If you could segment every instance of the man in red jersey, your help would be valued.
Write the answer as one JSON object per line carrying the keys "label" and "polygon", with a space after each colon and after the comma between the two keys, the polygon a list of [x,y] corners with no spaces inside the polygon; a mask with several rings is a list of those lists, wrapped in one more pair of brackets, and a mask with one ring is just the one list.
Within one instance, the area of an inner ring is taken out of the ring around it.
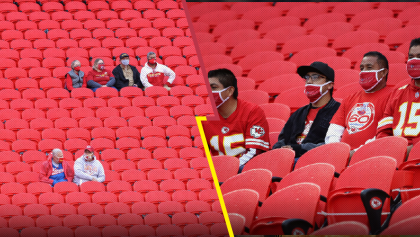
{"label": "man in red jersey", "polygon": [[300,108],[291,115],[279,135],[277,143],[273,145],[273,149],[284,148],[293,149],[295,152],[295,162],[297,162],[298,158],[311,149],[324,144],[325,137],[330,121],[341,104],[332,98],[332,94],[335,74],[333,68],[322,62],[314,62],[308,66],[301,66],[297,69],[297,73],[306,81],[305,92],[311,103]]}
{"label": "man in red jersey", "polygon": [[253,157],[265,151],[269,150],[269,132],[268,123],[262,109],[257,105],[238,99],[237,79],[231,71],[227,69],[210,70],[208,74],[209,81],[218,111],[220,121],[207,121],[203,122],[203,127],[207,141],[209,145],[212,156],[223,155],[235,156],[239,158],[241,168]]}
{"label": "man in red jersey", "polygon": [[407,71],[412,79],[410,83],[395,90],[392,94],[386,107],[383,118],[379,121],[377,131],[377,138],[389,136],[402,136],[408,140],[408,154],[411,150],[412,146],[418,142],[420,138],[420,110],[419,112],[420,106],[420,37],[412,40],[410,44],[407,65]]}
{"label": "man in red jersey", "polygon": [[359,83],[363,89],[345,98],[331,121],[324,143],[344,142],[350,145],[352,152],[356,149],[375,138],[377,126],[380,119],[382,119],[386,104],[390,96],[392,89],[386,86],[387,79],[389,68],[388,61],[384,55],[376,51],[372,51],[365,54],[360,65]]}

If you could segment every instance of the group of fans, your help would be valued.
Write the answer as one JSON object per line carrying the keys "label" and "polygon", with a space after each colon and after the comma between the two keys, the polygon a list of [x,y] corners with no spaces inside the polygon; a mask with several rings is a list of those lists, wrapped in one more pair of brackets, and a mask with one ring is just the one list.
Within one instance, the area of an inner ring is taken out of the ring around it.
{"label": "group of fans", "polygon": [[[105,68],[105,65],[103,60],[99,58],[95,60],[91,70],[87,74],[81,70],[81,65],[80,61],[76,60],[71,63],[71,70],[66,74],[65,89],[71,91],[76,88],[90,88],[95,92],[98,88],[105,87],[111,87],[120,90],[125,87],[132,86],[144,89],[153,86],[162,86],[169,90],[170,90],[169,84],[172,84],[176,76],[175,72],[168,67],[162,64],[159,64],[156,59],[156,53],[150,51],[147,55],[147,61],[141,71],[140,73],[135,66],[129,64],[130,60],[128,53],[122,53],[120,56],[120,65],[117,66],[111,71]],[[169,77],[166,82],[165,77]]]}
{"label": "group of fans", "polygon": [[90,181],[105,182],[105,174],[104,169],[100,161],[96,159],[96,157],[94,154],[94,148],[88,145],[85,150],[83,155],[76,160],[73,167],[70,166],[69,163],[64,160],[63,152],[59,149],[54,149],[51,153],[46,161],[44,161],[41,167],[39,175],[40,181],[50,184],[52,186],[60,182],[73,182],[79,185],[85,182]]}
{"label": "group of fans", "polygon": [[[412,79],[410,83],[399,88],[392,89],[386,86],[389,71],[388,60],[383,54],[375,51],[368,52],[364,55],[360,65],[359,83],[362,89],[346,98],[340,103],[334,100],[332,96],[335,77],[333,68],[322,62],[314,62],[308,66],[300,66],[296,71],[306,82],[304,92],[310,101],[308,105],[301,107],[290,116],[272,149],[283,148],[293,149],[295,153],[295,162],[307,151],[327,143],[342,142],[348,143],[351,148],[351,155],[363,145],[377,139],[387,136],[401,136],[408,139],[407,156],[420,137],[420,37],[411,41],[408,54],[407,71]],[[225,155],[238,157],[240,161],[240,170],[250,159],[259,154],[270,149],[269,142],[269,128],[263,110],[256,105],[237,98],[238,94],[237,81],[233,73],[226,69],[216,69],[208,72],[209,82],[219,115],[220,120],[203,122],[203,127],[212,156]]]}

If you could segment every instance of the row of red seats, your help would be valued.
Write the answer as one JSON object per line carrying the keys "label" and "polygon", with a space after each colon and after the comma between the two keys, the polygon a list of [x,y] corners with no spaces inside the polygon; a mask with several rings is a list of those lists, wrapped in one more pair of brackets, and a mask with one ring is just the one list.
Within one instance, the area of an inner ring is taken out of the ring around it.
{"label": "row of red seats", "polygon": [[[125,152],[131,149],[140,147],[152,151],[160,147],[169,147],[178,151],[183,148],[188,147],[202,147],[202,142],[200,137],[196,137],[193,142],[191,138],[183,136],[176,136],[170,137],[167,141],[166,138],[150,136],[141,140],[130,137],[124,137],[115,141],[105,138],[98,138],[88,142],[82,139],[72,139],[64,141],[64,148],[71,152],[85,147],[89,144],[94,147],[96,151],[101,151],[107,149],[112,149],[116,148]],[[39,150],[43,152],[49,152],[55,148],[63,149],[63,143],[57,140],[51,139],[40,140],[39,143],[29,140],[16,140],[11,145],[13,151],[20,153],[29,150]],[[10,150],[10,144],[4,141],[0,141],[1,150],[5,151]],[[27,138],[31,138],[32,135],[28,135]]]}
{"label": "row of red seats", "polygon": [[[95,18],[89,19],[89,14],[94,14],[90,12],[84,14],[85,20],[67,20],[60,22],[55,20],[31,21],[24,19],[16,19],[21,17],[17,14],[13,15],[14,19],[1,21],[2,25],[0,28],[0,32],[11,30],[5,36],[9,35],[12,32],[20,31],[25,38],[32,41],[39,38],[38,34],[44,36],[41,38],[46,38],[49,32],[53,30],[65,31],[70,33],[70,37],[80,41],[81,37],[77,35],[83,32],[89,39],[93,37],[97,38],[96,34],[101,34],[97,30],[98,28],[110,33],[113,38],[115,33],[116,38],[124,37],[126,31],[134,31],[134,35],[143,28],[153,28],[161,31],[166,28],[174,27],[178,27],[183,30],[188,28],[183,22],[185,18],[185,13],[180,9],[179,13],[183,12],[183,15],[179,14],[173,19],[162,17],[151,20],[141,18],[141,13],[137,11],[139,18],[133,18],[127,22],[127,20],[115,19],[107,21],[96,20]],[[176,11],[170,11],[174,13]]]}
{"label": "row of red seats", "polygon": [[[65,50],[58,48],[48,48],[43,51],[34,48],[24,49],[20,52],[16,50],[6,48],[7,45],[4,46],[0,51],[0,58],[7,58],[12,59],[18,62],[20,59],[27,58],[34,58],[41,62],[47,58],[58,58],[63,60],[67,60],[67,58],[80,57],[87,59],[99,57],[116,58],[122,53],[126,53],[133,58],[137,56],[141,58],[147,55],[146,50],[153,51],[164,60],[170,56],[185,56],[189,61],[191,57],[196,56],[195,48],[191,46],[183,48],[181,53],[181,49],[175,46],[165,46],[160,48],[158,53],[157,49],[146,47],[141,47],[134,50],[126,47],[119,47],[112,49],[112,51],[106,48],[97,47],[91,48],[89,50],[81,48],[70,48],[65,51]],[[139,39],[138,37],[133,39]],[[139,42],[136,42],[137,45]]]}
{"label": "row of red seats", "polygon": [[[122,151],[111,149],[106,149],[100,152],[95,152],[96,158],[109,161],[118,160],[123,160],[127,159],[137,163],[139,161],[145,159],[154,159],[163,161],[170,158],[181,158],[190,163],[191,168],[199,170],[205,166],[203,158],[204,154],[201,148],[187,147],[177,151],[174,148],[156,148],[153,152],[145,149],[137,148],[129,150],[126,155],[120,152]],[[5,164],[16,161],[22,161],[26,163],[31,164],[37,161],[44,161],[46,158],[46,154],[36,150],[29,150],[22,153],[20,158],[19,153],[11,151],[3,150],[0,153],[1,164]],[[74,160],[82,156],[84,150],[80,149],[73,153],[65,150],[63,152],[66,160]],[[156,168],[163,168],[162,166],[157,164]],[[199,159],[191,163],[191,159]]]}
{"label": "row of red seats", "polygon": [[[134,225],[129,229],[118,225],[107,226],[102,229],[97,227],[84,225],[77,225],[77,218],[80,218],[78,214],[72,217],[72,224],[75,223],[77,228],[73,227],[74,230],[68,227],[60,226],[53,227],[47,231],[39,227],[28,227],[23,229],[20,233],[16,230],[12,228],[8,228],[4,227],[0,229],[4,233],[8,236],[15,237],[45,236],[52,237],[60,236],[67,237],[72,237],[97,236],[101,237],[128,236],[134,237],[139,236],[160,236],[169,235],[181,237],[182,236],[190,236],[217,237],[228,236],[228,232],[225,223],[216,223],[213,227],[209,228],[201,224],[191,224],[183,230],[179,227],[167,224],[160,226],[155,229],[147,225]],[[173,235],[174,232],[177,235]]]}
{"label": "row of red seats", "polygon": [[[159,116],[153,119],[153,121],[146,117],[138,116],[130,117],[128,125],[130,127],[134,127],[138,129],[148,126],[156,126],[164,128],[174,125],[181,125],[190,128],[197,126],[196,120],[195,116],[182,116],[176,120],[174,118],[167,116]],[[72,118],[64,118],[59,121],[62,122],[58,128],[57,126],[56,128],[67,130],[72,128],[76,128],[78,127],[86,129],[90,131],[95,128],[104,127],[103,121],[98,118],[94,117],[89,117],[83,118],[79,121],[79,126],[74,123],[69,126],[65,125],[65,121],[72,121]],[[37,130],[41,132],[46,129],[54,128],[54,123],[50,119],[42,118],[35,118],[30,119],[29,128],[33,129]],[[108,118],[107,125],[106,127],[110,127],[116,131],[119,127],[127,127],[127,121],[122,118],[113,116],[114,117]],[[19,120],[23,125],[20,129],[29,127],[25,126],[24,122]],[[4,124],[0,122],[0,129],[3,129]],[[86,138],[83,134],[80,138]],[[30,115],[25,118],[29,119]]]}
{"label": "row of red seats", "polygon": [[[34,2],[26,1],[14,6],[5,2],[1,5],[4,9],[3,12],[14,12],[19,11],[28,14],[33,12],[42,11],[50,13],[50,12],[63,11],[65,10],[71,13],[76,13],[80,11],[89,11],[95,13],[99,11],[108,10],[112,10],[118,13],[122,11],[133,10],[145,10],[141,8],[144,4],[138,1],[133,3],[130,1],[125,0],[121,1],[111,1],[108,3],[105,1],[87,1],[85,4],[81,2],[75,3],[66,3],[62,4],[54,1],[44,3],[42,5]],[[174,1],[161,1],[156,3],[150,2],[158,9],[165,11],[179,8],[179,4]]]}
{"label": "row of red seats", "polygon": [[[126,95],[123,97],[112,97],[107,101],[101,98],[89,98],[82,101],[75,98],[63,98],[57,104],[56,100],[49,98],[42,98],[43,90],[38,90],[34,88],[28,90],[28,87],[35,87],[36,81],[32,79],[18,79],[16,85],[19,86],[15,89],[28,92],[23,93],[23,99],[14,99],[9,103],[5,100],[0,100],[0,109],[12,109],[21,112],[25,109],[39,109],[48,114],[49,109],[50,110],[59,108],[68,110],[68,115],[76,113],[77,109],[85,108],[86,114],[93,116],[94,112],[102,114],[97,117],[104,119],[111,116],[120,116],[128,119],[134,116],[144,116],[146,105],[153,106],[159,106],[167,109],[171,116],[178,117],[180,115],[174,115],[175,111],[171,111],[171,109],[177,107],[177,110],[182,110],[183,106],[190,107],[193,111],[194,109],[203,110],[198,106],[206,104],[203,98],[197,95],[187,95],[181,96],[175,92],[170,96],[162,96],[157,98],[156,101],[151,97],[138,95],[132,98],[126,96],[134,96],[132,95]],[[11,85],[7,85],[5,80],[5,84],[4,87],[10,87],[6,89],[11,89]],[[105,110],[109,112],[108,116],[103,116]],[[12,116],[6,114],[6,117],[13,118]],[[174,91],[175,91],[181,88],[175,88]],[[23,81],[27,83],[25,87]],[[30,93],[38,92],[40,93],[31,94]],[[35,98],[38,100],[30,100]]]}
{"label": "row of red seats", "polygon": [[[154,12],[160,11],[165,17],[165,12],[171,10],[180,8],[180,5],[174,1],[161,1],[156,3],[147,1],[138,1],[133,4],[128,1],[119,1],[109,4],[104,1],[97,1],[86,4],[82,2],[73,1],[65,4],[65,5],[58,3],[49,3],[41,5],[36,3],[24,3],[17,5],[9,3],[0,3],[0,10],[1,16],[4,20],[4,15],[21,12],[29,16],[29,19],[36,21],[49,20],[50,18],[62,20],[64,19],[69,20],[73,19],[72,15],[75,15],[75,19],[79,18],[81,13],[88,15],[88,19],[101,19],[99,20],[117,19],[124,16],[122,12],[127,11],[131,12],[135,10],[143,14],[143,18],[152,19],[162,15]],[[65,18],[53,17],[59,13],[63,13],[64,11]]]}
{"label": "row of red seats", "polygon": [[[27,2],[31,2],[34,3],[38,2],[42,4],[44,4],[48,2],[54,2],[66,4],[69,2],[80,2],[89,3],[93,1],[104,1],[110,3],[117,1],[125,1],[123,0],[107,0],[109,1],[101,0],[85,0],[87,1],[77,0],[72,1],[68,0],[61,1],[59,0],[48,0],[50,1],[44,0],[39,0],[41,1],[35,0],[15,0],[17,1],[11,0],[2,0],[2,2],[7,3],[15,3],[19,4]],[[139,1],[143,1],[141,0],[131,0],[132,3]],[[159,1],[154,1],[157,2]]]}
{"label": "row of red seats", "polygon": [[182,125],[170,125],[166,129],[156,126],[146,126],[140,129],[133,127],[121,127],[116,130],[114,130],[108,127],[101,127],[95,128],[90,131],[84,128],[71,128],[65,131],[59,128],[51,128],[40,131],[33,129],[21,129],[15,133],[15,131],[8,129],[0,129],[0,140],[11,143],[17,140],[31,140],[37,142],[47,139],[53,139],[65,143],[66,140],[73,139],[81,139],[89,142],[92,140],[100,138],[106,138],[115,141],[122,138],[133,138],[138,140],[142,140],[149,137],[157,137],[167,139],[174,137],[183,137],[192,138],[200,136],[197,126],[192,127],[191,130],[187,127]]}
{"label": "row of red seats", "polygon": [[[2,34],[2,44],[2,48],[9,48],[5,42],[10,41],[10,48],[17,50],[29,49],[34,48],[40,49],[51,48],[53,42],[57,43],[57,48],[65,49],[72,48],[77,48],[90,49],[96,47],[101,47],[109,49],[113,49],[119,47],[127,47],[131,48],[143,46],[149,46],[158,49],[165,46],[175,46],[181,48],[181,49],[187,46],[192,46],[193,44],[191,37],[178,35],[180,37],[172,38],[178,30],[171,28],[166,31],[168,37],[162,36],[152,36],[158,34],[151,27],[150,30],[144,30],[143,33],[148,33],[150,37],[154,37],[148,41],[143,38],[134,38],[137,40],[128,40],[125,42],[119,38],[107,37],[100,41],[99,39],[91,38],[82,38],[79,42],[69,37],[68,33],[62,34],[60,30],[51,30],[51,35],[48,39],[41,37],[36,39],[32,42],[18,35],[11,37],[5,37],[5,34],[19,32],[21,35],[22,33],[18,31],[4,31]],[[57,33],[56,35],[52,36],[53,33]],[[102,33],[106,33],[104,30]]]}
{"label": "row of red seats", "polygon": [[[58,102],[63,99],[72,98],[83,100],[96,97],[106,101],[115,98],[115,101],[121,100],[133,102],[129,99],[136,100],[142,100],[148,97],[156,101],[158,97],[170,96],[168,95],[181,99],[185,96],[195,95],[193,91],[190,87],[184,86],[178,86],[172,87],[170,91],[165,88],[158,86],[149,87],[144,90],[144,97],[142,89],[134,87],[126,87],[122,89],[120,93],[113,88],[109,88],[105,87],[99,88],[94,92],[88,88],[77,88],[69,92],[68,90],[61,88],[55,88],[49,89],[46,93],[42,90],[36,89],[37,83],[32,88],[28,87],[28,89],[37,96],[33,96],[27,95],[25,99],[36,101],[47,98]],[[26,90],[21,93],[19,91],[12,89],[4,89],[0,91],[0,99],[8,101],[15,99],[21,99]],[[201,88],[206,88],[206,85],[200,85],[200,93],[198,96],[205,97],[201,92]],[[99,107],[103,107],[103,103],[99,102]],[[197,82],[194,86],[198,86]],[[198,89],[197,87],[196,94]]]}
{"label": "row of red seats", "polygon": [[[162,183],[160,190],[170,192],[177,190],[190,190],[195,192],[206,189],[212,189],[211,178],[204,173],[201,178],[199,174],[204,169],[209,168],[205,163],[205,158],[197,158],[191,159],[191,166],[195,168],[187,168],[189,163],[182,159],[176,158],[170,158],[165,160],[164,165],[165,169],[162,169],[162,164],[155,161],[149,160],[146,162],[139,162],[138,167],[142,170],[137,170],[133,161],[121,160],[111,162],[111,169],[105,169],[106,178],[104,184],[117,180],[121,180],[126,181],[133,185],[134,183],[139,182],[137,190],[144,190],[157,191],[160,184]],[[39,172],[34,171],[40,167],[32,164],[32,172],[29,164],[14,161],[6,164],[6,172],[0,172],[0,179],[2,184],[16,182],[26,186],[30,183],[39,181]],[[38,161],[27,159],[31,162]],[[100,163],[105,163],[106,161]]]}
{"label": "row of red seats", "polygon": [[[60,191],[54,191],[59,198],[53,198],[57,201],[50,203],[58,203],[63,198],[60,194],[67,194],[67,203],[73,204],[91,202],[88,193],[92,198],[92,202],[102,204],[104,203],[117,202],[117,196],[122,192],[130,191],[138,192],[136,195],[142,198],[136,198],[136,202],[143,202],[143,196],[146,195],[146,202],[158,203],[165,201],[171,201],[171,196],[179,202],[182,197],[185,202],[195,200],[202,195],[206,196],[204,200],[208,201],[217,199],[217,194],[210,181],[198,178],[191,178],[188,182],[175,179],[167,179],[158,181],[150,179],[141,179],[141,177],[135,178],[135,171],[131,172],[125,172],[123,175],[123,180],[113,179],[115,180],[108,179],[105,187],[102,183],[98,184],[86,183],[80,187],[80,193],[77,185],[71,182],[59,189]],[[2,193],[12,200],[12,204],[23,203],[26,199],[28,203],[38,203],[35,197],[43,193],[52,192],[52,188],[45,183],[39,183],[38,180],[34,181],[34,175],[40,173],[26,171],[25,174],[31,175],[26,178],[22,175],[18,175],[16,179],[22,183],[12,182],[13,176],[7,176],[7,173],[1,173],[2,183]],[[102,203],[95,199],[95,196],[98,192],[106,194],[101,194]],[[20,195],[20,193],[26,193],[30,194],[35,198],[31,199],[28,195]],[[214,190],[212,191],[206,191],[205,194],[199,194],[204,190]],[[69,193],[73,193],[71,203]],[[138,174],[145,176],[143,172],[139,171]],[[150,171],[152,177],[155,172]],[[124,186],[117,188],[118,184]],[[48,199],[47,197],[52,195],[47,195],[44,201]],[[179,193],[173,193],[179,191]],[[132,196],[136,193],[130,195]]]}
{"label": "row of red seats", "polygon": [[[270,2],[253,4],[247,3],[226,3],[222,4],[216,3],[201,3],[197,4],[193,3],[188,3],[189,9],[193,21],[197,21],[201,16],[204,19],[203,15],[218,11],[224,11],[229,10],[233,18],[249,19],[262,22],[262,19],[271,18],[282,16],[293,16],[302,19],[302,23],[305,23],[304,19],[310,19],[318,15],[328,13],[340,13],[351,19],[357,15],[365,11],[369,11],[379,9],[389,9],[399,18],[405,21],[417,16],[415,13],[419,7],[418,3],[403,4],[398,2],[392,3],[359,2],[354,4],[350,3],[336,3],[332,2],[312,3],[271,3]],[[273,8],[273,10],[267,10],[265,15],[261,14],[261,10],[256,10],[260,8]],[[224,20],[230,17],[225,14],[219,19],[213,19],[213,21],[217,21]],[[206,17],[204,18],[208,19],[211,17]]]}
{"label": "row of red seats", "polygon": [[[61,218],[55,215],[42,215],[37,218],[33,218],[26,216],[16,215],[7,220],[3,218],[1,219],[1,228],[12,228],[18,230],[37,226],[47,231],[52,227],[58,226],[73,227],[76,216],[81,218],[80,219],[77,224],[79,225],[82,223],[87,226],[89,225],[101,229],[107,226],[113,226],[118,225],[128,229],[134,225],[142,225],[146,223],[150,223],[151,228],[154,232],[153,226],[158,233],[164,231],[172,236],[179,231],[181,236],[185,226],[192,224],[200,224],[210,228],[217,223],[224,223],[224,218],[220,213],[212,212],[203,212],[198,218],[194,215],[188,215],[187,212],[176,212],[181,214],[168,219],[168,216],[157,214],[150,214],[150,217],[145,216],[144,220],[140,215],[129,213],[124,213],[119,217],[115,217],[111,214],[98,214],[89,219],[83,215],[77,214],[71,214],[69,218]],[[165,218],[156,225],[156,219],[157,217]],[[160,224],[169,229],[164,230],[160,227]],[[189,218],[185,220],[181,220],[181,218]],[[71,229],[69,230],[73,233]]]}
{"label": "row of red seats", "polygon": [[[24,173],[26,175],[31,174],[27,172],[39,173],[44,161],[42,161],[27,159],[29,163],[13,161],[6,164],[6,166],[0,166],[0,171],[2,172],[6,171],[16,176],[17,181],[19,175],[25,181]],[[198,159],[202,161],[195,162],[191,160],[192,164],[198,163],[196,168],[183,168],[172,166],[174,172],[177,171],[176,177],[185,180],[190,179],[201,178],[207,180],[212,181],[212,176],[209,168],[204,168],[203,159]],[[162,171],[162,161],[151,159],[142,159],[140,158],[135,167],[140,170],[118,170],[126,173],[127,177],[136,176],[129,179],[133,182],[137,179],[141,179],[141,175],[143,172],[147,172],[156,169],[160,170],[151,173],[157,173],[162,172],[167,173],[166,171]],[[114,161],[115,165],[112,168],[108,162],[101,160],[101,163],[105,170],[110,176],[106,178],[106,183],[115,180],[120,180],[118,175],[114,174],[118,171],[110,170],[115,167],[119,169],[124,163],[128,162],[132,166],[133,161],[125,160],[120,160]],[[74,161],[66,159],[70,166],[74,166]],[[168,162],[176,161],[180,164],[184,162],[178,162],[181,159],[175,158]],[[29,180],[33,181],[37,180],[34,173]],[[82,150],[76,153],[81,155],[74,158],[80,158],[83,154]],[[23,173],[22,176],[18,174]],[[135,175],[140,175],[139,177]]]}
{"label": "row of red seats", "polygon": [[[133,99],[134,103],[132,107],[129,100],[125,97],[127,104],[121,102],[123,100],[112,100],[122,97],[115,97],[110,99],[112,106],[106,107],[96,107],[95,104],[89,104],[94,108],[82,107],[79,100],[72,98],[64,99],[60,101],[60,108],[54,107],[58,103],[53,103],[51,99],[40,99],[41,102],[35,102],[35,111],[32,101],[25,99],[18,99],[10,103],[10,109],[1,110],[4,114],[0,117],[2,122],[15,118],[21,118],[20,112],[25,113],[25,110],[32,109],[31,112],[37,112],[37,116],[31,116],[31,119],[36,117],[45,118],[45,113],[41,110],[48,108],[46,112],[46,117],[54,122],[56,120],[63,117],[72,118],[78,121],[83,118],[90,117],[97,117],[104,120],[110,117],[120,117],[120,111],[125,109],[123,113],[130,117],[139,116],[145,116],[152,120],[156,117],[161,116],[170,116],[176,119],[182,116],[203,116],[213,114],[213,110],[210,104],[204,104],[204,100],[200,97],[196,96],[191,96],[185,100],[187,105],[179,105],[179,100],[176,97],[168,96],[158,101],[158,106],[151,105],[144,111],[139,107],[147,104],[151,104],[150,100],[139,97]],[[3,100],[2,107],[8,107],[8,103]],[[101,105],[99,101],[89,100],[87,104],[97,101],[97,105]],[[152,100],[150,97],[143,97]]]}

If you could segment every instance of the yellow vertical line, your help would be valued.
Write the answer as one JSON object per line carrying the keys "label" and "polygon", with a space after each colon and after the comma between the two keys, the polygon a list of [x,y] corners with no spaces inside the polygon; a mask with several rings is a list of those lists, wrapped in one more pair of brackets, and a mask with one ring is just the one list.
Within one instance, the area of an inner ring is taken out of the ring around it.
{"label": "yellow vertical line", "polygon": [[200,134],[204,148],[205,152],[209,165],[216,189],[217,193],[219,199],[223,214],[226,224],[228,231],[230,237],[234,237],[234,235],[230,222],[226,208],[221,191],[219,183],[217,177],[213,162],[212,163],[211,155],[205,136],[202,124],[201,122],[203,121],[207,121],[206,117],[204,116],[197,116],[196,118],[197,124]]}

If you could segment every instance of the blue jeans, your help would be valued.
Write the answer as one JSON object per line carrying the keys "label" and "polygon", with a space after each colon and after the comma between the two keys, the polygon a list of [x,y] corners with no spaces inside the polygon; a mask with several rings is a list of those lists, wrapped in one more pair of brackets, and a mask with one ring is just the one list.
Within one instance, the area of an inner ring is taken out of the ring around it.
{"label": "blue jeans", "polygon": [[[96,88],[91,88],[93,92],[97,92],[95,91],[99,88],[101,88],[103,87],[100,87]],[[118,92],[117,88],[113,87],[111,87],[109,88],[113,88],[117,90]]]}

